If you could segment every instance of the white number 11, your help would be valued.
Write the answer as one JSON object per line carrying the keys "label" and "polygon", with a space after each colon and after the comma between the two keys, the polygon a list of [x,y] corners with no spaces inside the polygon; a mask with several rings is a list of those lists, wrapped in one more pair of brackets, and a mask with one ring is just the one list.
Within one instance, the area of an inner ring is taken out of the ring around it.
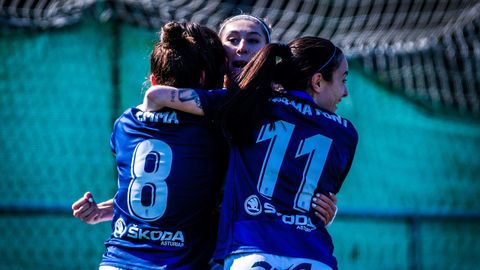
{"label": "white number 11", "polygon": [[[276,128],[272,130],[271,124],[263,125],[257,139],[257,143],[268,140],[270,141],[263,163],[257,186],[259,193],[269,199],[271,199],[278,177],[283,160],[294,129],[295,125],[282,120],[274,122]],[[317,134],[300,141],[295,157],[296,158],[304,155],[308,155],[307,161],[304,169],[301,183],[295,197],[293,208],[306,213],[310,207],[310,202],[323,170],[332,141],[330,138]]]}

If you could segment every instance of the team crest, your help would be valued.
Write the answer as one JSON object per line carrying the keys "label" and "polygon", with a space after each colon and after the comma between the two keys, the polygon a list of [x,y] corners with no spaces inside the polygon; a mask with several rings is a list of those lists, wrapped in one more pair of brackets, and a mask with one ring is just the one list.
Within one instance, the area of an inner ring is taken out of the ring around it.
{"label": "team crest", "polygon": [[254,216],[258,215],[262,212],[262,208],[261,203],[259,199],[256,195],[251,195],[245,200],[244,207],[246,212],[250,215]]}
{"label": "team crest", "polygon": [[113,235],[115,236],[113,237],[119,238],[123,236],[126,231],[126,225],[125,221],[121,218],[119,218],[115,223]]}

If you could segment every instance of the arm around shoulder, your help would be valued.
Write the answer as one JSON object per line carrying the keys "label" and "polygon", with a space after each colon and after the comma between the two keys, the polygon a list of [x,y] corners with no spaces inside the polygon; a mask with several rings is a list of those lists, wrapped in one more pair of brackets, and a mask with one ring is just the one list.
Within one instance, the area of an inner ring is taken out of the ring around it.
{"label": "arm around shoulder", "polygon": [[145,94],[143,103],[140,108],[145,111],[156,111],[164,107],[167,107],[197,115],[204,115],[199,96],[194,89],[178,88],[167,86],[161,86],[158,85],[150,87]]}

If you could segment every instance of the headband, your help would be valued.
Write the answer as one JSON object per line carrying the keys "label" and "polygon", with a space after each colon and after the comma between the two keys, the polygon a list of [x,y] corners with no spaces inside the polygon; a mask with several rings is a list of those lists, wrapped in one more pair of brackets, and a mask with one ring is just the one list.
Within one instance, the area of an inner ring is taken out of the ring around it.
{"label": "headband", "polygon": [[257,22],[262,26],[262,28],[266,34],[267,38],[267,43],[270,43],[271,41],[271,32],[268,26],[264,21],[257,17],[252,15],[245,14],[241,14],[232,17],[226,20],[221,26],[219,30],[219,34],[221,34],[226,24],[230,23],[231,22],[243,19],[256,21]]}
{"label": "headband", "polygon": [[324,65],[322,65],[319,69],[318,68],[316,72],[319,72],[326,66],[331,62],[335,55],[337,50],[337,48],[338,47],[334,46],[334,51],[332,55]]}

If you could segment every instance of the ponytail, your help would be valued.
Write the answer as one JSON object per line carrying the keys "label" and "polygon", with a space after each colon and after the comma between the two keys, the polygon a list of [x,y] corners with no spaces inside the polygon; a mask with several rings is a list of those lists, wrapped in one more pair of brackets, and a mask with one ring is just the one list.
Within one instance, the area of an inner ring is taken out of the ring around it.
{"label": "ponytail", "polygon": [[259,128],[262,119],[270,119],[268,100],[277,93],[272,87],[273,84],[278,82],[278,77],[285,76],[291,61],[291,52],[288,45],[278,44],[273,43],[267,45],[255,55],[244,68],[239,77],[238,90],[233,92],[224,104],[220,110],[220,122],[223,130],[226,136],[238,142],[253,142],[249,135],[252,129]]}

